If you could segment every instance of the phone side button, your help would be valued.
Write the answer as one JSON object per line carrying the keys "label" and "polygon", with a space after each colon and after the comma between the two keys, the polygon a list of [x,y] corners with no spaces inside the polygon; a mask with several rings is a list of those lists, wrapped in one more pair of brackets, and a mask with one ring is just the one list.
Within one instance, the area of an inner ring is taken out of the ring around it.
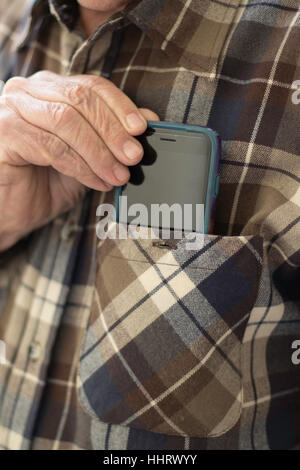
{"label": "phone side button", "polygon": [[217,174],[215,180],[215,190],[214,192],[216,198],[217,196],[219,191],[220,181],[220,176],[221,175]]}

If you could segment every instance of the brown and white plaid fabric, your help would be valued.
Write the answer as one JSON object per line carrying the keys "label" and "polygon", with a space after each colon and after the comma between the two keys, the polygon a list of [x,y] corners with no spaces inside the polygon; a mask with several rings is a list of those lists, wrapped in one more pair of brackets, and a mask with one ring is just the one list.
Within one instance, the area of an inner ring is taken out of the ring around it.
{"label": "brown and white plaid fabric", "polygon": [[105,240],[98,251],[99,267],[97,272],[95,295],[91,316],[84,342],[79,371],[81,386],[79,395],[87,410],[102,421],[126,425],[155,432],[184,436],[217,436],[227,431],[238,421],[241,413],[242,391],[241,368],[241,344],[250,312],[256,300],[261,272],[263,246],[261,237],[228,237],[208,236],[201,251],[187,250],[185,241],[179,242],[176,249],[161,248],[148,239]]}
{"label": "brown and white plaid fabric", "polygon": [[300,0],[134,0],[123,13],[117,13],[87,41],[76,30],[78,8],[75,0],[36,1],[2,0],[0,10],[0,77],[4,81],[15,75],[27,76],[45,68],[63,74],[87,73],[100,75],[113,31],[122,27],[125,35],[111,79],[139,106],[152,108],[164,120],[209,126],[217,131],[223,139],[220,192],[217,203],[214,235],[205,235],[204,247],[197,251],[187,251],[184,240],[171,249],[151,245],[151,240],[96,240],[96,208],[103,195],[91,191],[75,209],[34,233],[3,255],[0,267],[0,338],[7,344],[7,362],[0,366],[0,445],[2,449],[192,449],[300,449],[300,365],[292,361],[293,342],[300,339],[300,193],[299,104],[294,100],[292,84],[300,78]]}

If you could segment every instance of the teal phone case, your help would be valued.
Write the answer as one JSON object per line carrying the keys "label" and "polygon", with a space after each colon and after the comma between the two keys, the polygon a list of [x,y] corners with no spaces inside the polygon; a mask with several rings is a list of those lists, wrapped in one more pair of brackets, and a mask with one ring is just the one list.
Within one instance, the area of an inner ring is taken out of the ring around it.
{"label": "teal phone case", "polygon": [[[211,145],[211,155],[207,189],[206,198],[206,202],[204,210],[204,233],[208,234],[215,205],[216,199],[219,189],[219,182],[220,178],[219,173],[219,169],[221,154],[221,140],[218,133],[209,128],[200,126],[160,121],[148,121],[148,128],[176,130],[205,134],[209,138]],[[115,187],[114,197],[115,201],[116,221],[119,222],[119,198],[121,195],[124,186]]]}

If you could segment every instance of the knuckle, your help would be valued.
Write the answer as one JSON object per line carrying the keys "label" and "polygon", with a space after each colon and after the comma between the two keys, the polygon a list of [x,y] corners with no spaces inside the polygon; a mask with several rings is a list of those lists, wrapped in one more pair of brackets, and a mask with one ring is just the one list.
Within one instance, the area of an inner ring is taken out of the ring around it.
{"label": "knuckle", "polygon": [[2,95],[0,101],[0,111],[3,113],[8,108],[9,108],[12,103],[10,102],[12,101],[11,96],[7,95]]}
{"label": "knuckle", "polygon": [[91,75],[87,75],[89,76],[84,76],[83,81],[84,87],[93,90],[95,87],[102,86],[104,82],[109,82],[109,81],[102,77]]}
{"label": "knuckle", "polygon": [[2,112],[2,107],[0,103],[0,132],[2,136],[4,131],[5,132],[7,133],[7,126],[8,120],[5,112]]}
{"label": "knuckle", "polygon": [[87,83],[91,90],[93,90],[101,94],[101,91],[105,90],[108,88],[112,90],[116,89],[115,88],[115,85],[109,80],[103,77],[91,76],[87,79]]}
{"label": "knuckle", "polygon": [[[2,136],[5,135],[7,136],[8,135],[9,123],[9,118],[6,113],[3,113],[2,115],[1,109],[0,107],[0,132]],[[3,142],[3,139],[2,140]]]}
{"label": "knuckle", "polygon": [[78,106],[87,101],[88,101],[89,97],[89,89],[82,84],[76,83],[69,83],[65,86],[64,91],[65,97],[73,103],[73,104]]}
{"label": "knuckle", "polygon": [[3,130],[4,134],[1,131],[1,135],[5,135],[6,135],[9,128],[10,127],[15,124],[17,119],[19,119],[18,113],[16,112],[16,108],[14,102],[14,101],[11,95],[7,95],[5,96],[1,96],[0,103],[0,124],[1,130]]}
{"label": "knuckle", "polygon": [[11,93],[1,96],[1,106],[4,107],[8,107],[6,108],[12,107],[10,108],[14,109],[15,101],[15,95]]}
{"label": "knuckle", "polygon": [[24,85],[26,81],[26,79],[22,77],[12,77],[5,83],[2,94],[4,95],[8,93],[21,88],[25,86]]}
{"label": "knuckle", "polygon": [[53,122],[55,128],[65,126],[69,123],[73,116],[72,108],[68,105],[63,103],[49,103],[47,106],[47,111],[49,115]]}
{"label": "knuckle", "polygon": [[89,98],[92,94],[95,98],[99,97],[103,98],[112,96],[118,89],[112,82],[108,80],[103,77],[93,76],[88,76],[82,81],[82,85],[89,95]]}
{"label": "knuckle", "polygon": [[33,78],[43,80],[48,79],[54,76],[55,74],[53,72],[46,70],[41,70],[31,75],[30,78]]}

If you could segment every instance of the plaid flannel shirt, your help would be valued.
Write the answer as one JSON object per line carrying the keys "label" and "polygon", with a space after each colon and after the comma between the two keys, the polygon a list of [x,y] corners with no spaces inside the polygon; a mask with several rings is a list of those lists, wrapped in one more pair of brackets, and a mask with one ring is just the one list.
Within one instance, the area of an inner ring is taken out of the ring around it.
{"label": "plaid flannel shirt", "polygon": [[217,202],[214,235],[205,235],[204,247],[197,251],[187,251],[184,240],[172,249],[154,246],[150,240],[96,240],[96,207],[103,196],[93,190],[72,210],[31,235],[3,254],[0,269],[0,339],[6,342],[7,353],[6,364],[0,366],[0,445],[2,449],[295,449],[300,447],[300,369],[293,347],[300,338],[300,210],[299,105],[293,84],[300,76],[300,0],[135,0],[121,13],[116,14],[87,40],[76,31],[77,1],[45,0],[2,0],[0,8],[0,69],[2,81],[16,75],[28,76],[44,68],[65,75],[81,73],[100,75],[114,29],[123,28],[124,37],[111,79],[139,106],[151,108],[164,120],[209,126],[217,131],[223,139],[220,192]]}

